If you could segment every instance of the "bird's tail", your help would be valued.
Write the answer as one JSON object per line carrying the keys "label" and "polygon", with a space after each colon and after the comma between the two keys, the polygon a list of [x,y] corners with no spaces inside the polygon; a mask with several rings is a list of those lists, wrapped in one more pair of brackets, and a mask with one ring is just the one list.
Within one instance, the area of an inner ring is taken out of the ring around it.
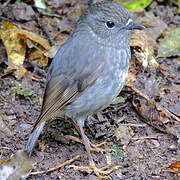
{"label": "bird's tail", "polygon": [[36,127],[35,125],[35,127],[30,135],[26,146],[26,150],[29,154],[29,156],[31,156],[34,146],[35,146],[40,134],[42,131],[45,124],[45,121],[41,121],[43,122],[38,123]]}

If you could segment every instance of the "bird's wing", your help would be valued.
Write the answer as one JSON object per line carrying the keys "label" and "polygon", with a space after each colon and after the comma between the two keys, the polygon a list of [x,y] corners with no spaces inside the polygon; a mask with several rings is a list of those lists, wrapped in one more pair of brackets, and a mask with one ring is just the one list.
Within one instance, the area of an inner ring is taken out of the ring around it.
{"label": "bird's wing", "polygon": [[93,83],[100,75],[103,70],[106,63],[105,61],[106,57],[105,52],[101,51],[103,50],[96,49],[92,46],[96,46],[96,44],[91,43],[92,47],[89,47],[90,44],[87,39],[83,39],[84,45],[81,41],[83,40],[78,37],[71,37],[59,50],[56,55],[49,69],[43,103],[41,113],[38,119],[35,124],[34,128],[31,134],[26,147],[27,151],[31,154],[37,140],[41,132],[46,121],[52,118],[56,117],[57,113],[66,105],[74,100],[78,96],[80,96],[81,92]]}
{"label": "bird's wing", "polygon": [[76,97],[80,95],[82,91],[92,84],[99,76],[104,69],[105,61],[105,55],[97,50],[93,52],[92,48],[88,48],[88,42],[86,42],[86,45],[79,42],[75,39],[70,42],[65,44],[58,52],[49,70],[49,74],[47,78],[47,83],[43,102],[42,111],[39,119],[46,119],[53,118],[57,111],[61,110],[64,106],[73,101]]}

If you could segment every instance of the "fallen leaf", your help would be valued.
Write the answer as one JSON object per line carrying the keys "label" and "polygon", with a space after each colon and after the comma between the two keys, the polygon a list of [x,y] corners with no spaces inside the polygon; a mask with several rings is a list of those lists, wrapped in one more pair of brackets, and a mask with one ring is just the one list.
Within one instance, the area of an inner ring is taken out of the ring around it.
{"label": "fallen leaf", "polygon": [[35,49],[29,54],[28,59],[29,60],[35,63],[36,65],[37,63],[40,67],[44,67],[48,65],[48,60],[49,60],[47,56],[43,56],[45,55],[40,51]]}
{"label": "fallen leaf", "polygon": [[154,55],[154,48],[156,47],[156,43],[145,31],[135,30],[132,35],[131,38],[130,42],[130,46],[133,47],[134,54],[142,66],[146,68],[146,67],[150,66],[157,67],[159,66],[155,59],[154,58],[153,53]]}
{"label": "fallen leaf", "polygon": [[65,40],[57,41],[55,45],[52,46],[49,50],[44,53],[44,55],[50,58],[54,58],[54,57],[58,50],[65,41],[67,38],[63,39]]}
{"label": "fallen leaf", "polygon": [[178,56],[176,55],[180,56],[180,28],[176,28],[170,32],[169,35],[168,35],[161,41],[160,46],[158,50],[158,57],[163,57]]}
{"label": "fallen leaf", "polygon": [[179,176],[180,174],[180,162],[174,162],[170,164],[169,167],[168,167],[163,171],[167,172],[170,172],[175,174]]}
{"label": "fallen leaf", "polygon": [[39,12],[45,15],[51,15],[51,9],[48,8],[44,0],[35,0],[35,6],[38,8]]}
{"label": "fallen leaf", "polygon": [[0,163],[0,179],[3,180],[14,180],[25,179],[30,173],[33,168],[35,163],[34,162],[32,159],[30,159],[27,152],[23,150],[19,150],[8,160],[3,162],[2,160]]}
{"label": "fallen leaf", "polygon": [[120,148],[118,145],[113,145],[111,149],[112,151],[111,156],[112,154],[112,161],[116,163],[122,161],[124,157],[124,153]]}
{"label": "fallen leaf", "polygon": [[180,139],[180,123],[179,125],[180,120],[179,118],[167,110],[166,108],[162,107],[155,102],[155,101],[144,94],[135,88],[130,87],[134,90],[135,94],[136,92],[136,97],[134,97],[133,101],[133,105],[137,112],[143,117],[145,122],[151,125],[157,129],[163,132],[170,134],[174,136],[178,139]]}
{"label": "fallen leaf", "polygon": [[176,169],[180,171],[180,162],[174,162],[170,164],[169,168],[174,169]]}
{"label": "fallen leaf", "polygon": [[12,10],[11,11],[12,14],[17,21],[21,21],[24,20],[28,21],[32,20],[32,19],[35,15],[35,13],[32,8],[32,7],[26,4],[27,3],[20,2],[22,3],[15,3],[11,5],[10,6]]}
{"label": "fallen leaf", "polygon": [[46,50],[50,49],[50,46],[47,40],[36,34],[35,33],[24,30],[6,21],[2,21],[1,23],[2,27],[0,31],[0,37],[2,40],[6,49],[6,50],[8,57],[8,71],[15,71],[15,75],[19,78],[23,77],[24,75],[27,71],[23,66],[24,61],[25,59],[26,49],[27,45],[30,46],[35,49],[32,54],[29,55],[30,60],[34,59],[36,63],[41,66],[46,66],[48,63],[48,57],[44,55]]}
{"label": "fallen leaf", "polygon": [[45,50],[48,50],[50,47],[49,42],[45,39],[38,35],[32,32],[25,30],[21,29],[17,29],[16,32],[18,34],[20,38],[26,40],[24,39],[29,39],[36,43],[37,43],[42,46]]}
{"label": "fallen leaf", "polygon": [[131,128],[123,125],[122,125],[117,128],[116,129],[113,136],[114,136],[116,140],[121,142],[122,145],[128,145],[132,137],[132,132]]}
{"label": "fallen leaf", "polygon": [[[3,119],[4,119],[2,113],[0,116],[0,132],[1,132],[7,136],[11,136],[12,134],[12,132],[11,131],[5,123]],[[6,115],[6,117],[7,117],[7,116]]]}
{"label": "fallen leaf", "polygon": [[135,58],[132,58],[130,62],[129,71],[128,72],[128,76],[126,78],[126,86],[133,86],[133,85],[136,80],[137,71],[136,66]]}
{"label": "fallen leaf", "polygon": [[159,67],[159,65],[155,59],[153,55],[154,55],[154,48],[156,47],[156,43],[146,32],[137,30],[135,31],[134,31],[131,37],[130,44],[130,45],[132,48],[133,54],[130,64],[128,75],[126,79],[126,85],[128,86],[132,86],[136,80],[136,77],[138,72],[137,67],[137,62],[143,66],[144,68],[151,67],[155,68]]}
{"label": "fallen leaf", "polygon": [[160,19],[159,17],[155,17],[154,14],[150,13],[148,13],[146,12],[144,16],[140,16],[135,20],[139,23],[142,24],[146,27],[150,27],[148,28],[146,28],[145,31],[152,39],[156,40],[161,36],[165,29],[167,29],[167,24]]}
{"label": "fallen leaf", "polygon": [[24,62],[25,56],[26,45],[24,43],[19,37],[17,32],[16,31],[18,28],[12,24],[6,21],[2,21],[0,24],[1,24],[0,37],[2,40],[6,49],[9,65],[8,63],[8,68],[11,72],[11,70],[16,70],[16,74],[18,77],[22,77],[26,71],[22,66]]}

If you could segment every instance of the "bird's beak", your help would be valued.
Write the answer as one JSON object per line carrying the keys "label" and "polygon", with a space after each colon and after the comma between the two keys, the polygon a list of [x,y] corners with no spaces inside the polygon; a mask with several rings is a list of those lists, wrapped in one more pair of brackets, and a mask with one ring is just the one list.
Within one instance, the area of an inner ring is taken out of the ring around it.
{"label": "bird's beak", "polygon": [[142,30],[146,28],[142,25],[137,23],[132,22],[134,23],[131,23],[131,25],[127,27],[129,30],[137,29]]}

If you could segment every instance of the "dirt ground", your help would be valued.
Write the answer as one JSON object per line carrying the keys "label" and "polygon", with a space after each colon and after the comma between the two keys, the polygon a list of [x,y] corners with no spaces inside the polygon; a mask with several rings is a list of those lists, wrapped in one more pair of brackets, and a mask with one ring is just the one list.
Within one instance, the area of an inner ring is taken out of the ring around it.
{"label": "dirt ground", "polygon": [[[98,152],[92,152],[96,165],[100,168],[109,164],[110,167],[118,166],[117,170],[106,176],[107,180],[125,179],[130,180],[179,180],[178,173],[168,171],[167,168],[172,162],[176,162],[180,160],[180,151],[177,137],[161,131],[154,127],[148,124],[146,120],[138,113],[133,104],[137,98],[133,91],[126,87],[120,92],[119,97],[121,102],[112,105],[98,114],[90,117],[85,127],[85,131],[91,142],[96,143],[107,142],[102,148],[111,150],[111,152],[104,153]],[[33,125],[39,115],[45,84],[45,75],[49,66],[42,68],[31,63],[27,60],[24,65],[28,70],[25,76],[19,80],[14,75],[11,71],[7,73],[7,58],[5,54],[5,49],[1,40],[0,42],[0,56],[6,58],[0,61],[0,122],[4,122],[5,126],[0,131],[0,159],[3,161],[9,159],[11,155],[16,153],[16,151],[24,148]],[[71,180],[82,180],[80,179],[94,180],[98,179],[95,175],[83,172],[73,170],[72,166],[84,166],[88,165],[88,159],[84,145],[76,142],[65,140],[64,135],[70,135],[81,138],[76,131],[71,123],[67,120],[58,119],[46,125],[35,149],[33,154],[33,158],[37,163],[33,171],[46,170],[79,155],[81,156],[71,164],[49,173],[44,173],[28,177],[29,180],[47,180],[52,179]],[[161,76],[161,83],[157,84],[159,89],[166,84],[167,93],[161,98],[156,98],[158,104],[168,109],[179,117],[180,107],[179,87],[180,81],[180,60],[179,55],[167,58],[160,58],[156,59],[159,64],[166,68],[167,75],[164,78],[161,73],[156,72],[153,76],[157,81]],[[52,36],[58,31],[59,22],[55,16],[40,16],[36,10],[35,12],[39,19],[39,24],[31,18],[27,21],[13,17],[13,13],[8,17],[6,12],[10,6],[14,6],[13,3],[6,6],[3,10],[0,8],[0,15],[14,20],[28,27],[35,27],[30,30],[38,33],[43,31]],[[155,1],[144,11],[153,13],[166,23],[168,27],[178,27],[180,24],[180,16],[175,13],[174,6],[160,1],[158,3]],[[59,8],[53,8],[56,6],[51,3],[52,9],[61,15],[61,17],[67,17],[67,12],[72,11],[79,3],[83,8],[87,6],[87,1],[73,1],[69,4],[62,0],[63,4],[59,4]],[[134,85],[141,90],[143,82],[148,80],[152,75],[151,72],[144,72],[136,78],[138,82]],[[75,15],[72,19],[68,19],[68,23],[65,23],[67,19],[62,21],[70,32],[77,18]],[[25,88],[30,95],[26,96],[16,92],[21,87]],[[152,90],[147,87],[142,90],[146,92],[146,96]],[[27,6],[33,5],[27,1]],[[63,33],[63,38],[69,33]],[[0,7],[4,2],[0,0]],[[159,39],[155,41],[159,42]]]}

